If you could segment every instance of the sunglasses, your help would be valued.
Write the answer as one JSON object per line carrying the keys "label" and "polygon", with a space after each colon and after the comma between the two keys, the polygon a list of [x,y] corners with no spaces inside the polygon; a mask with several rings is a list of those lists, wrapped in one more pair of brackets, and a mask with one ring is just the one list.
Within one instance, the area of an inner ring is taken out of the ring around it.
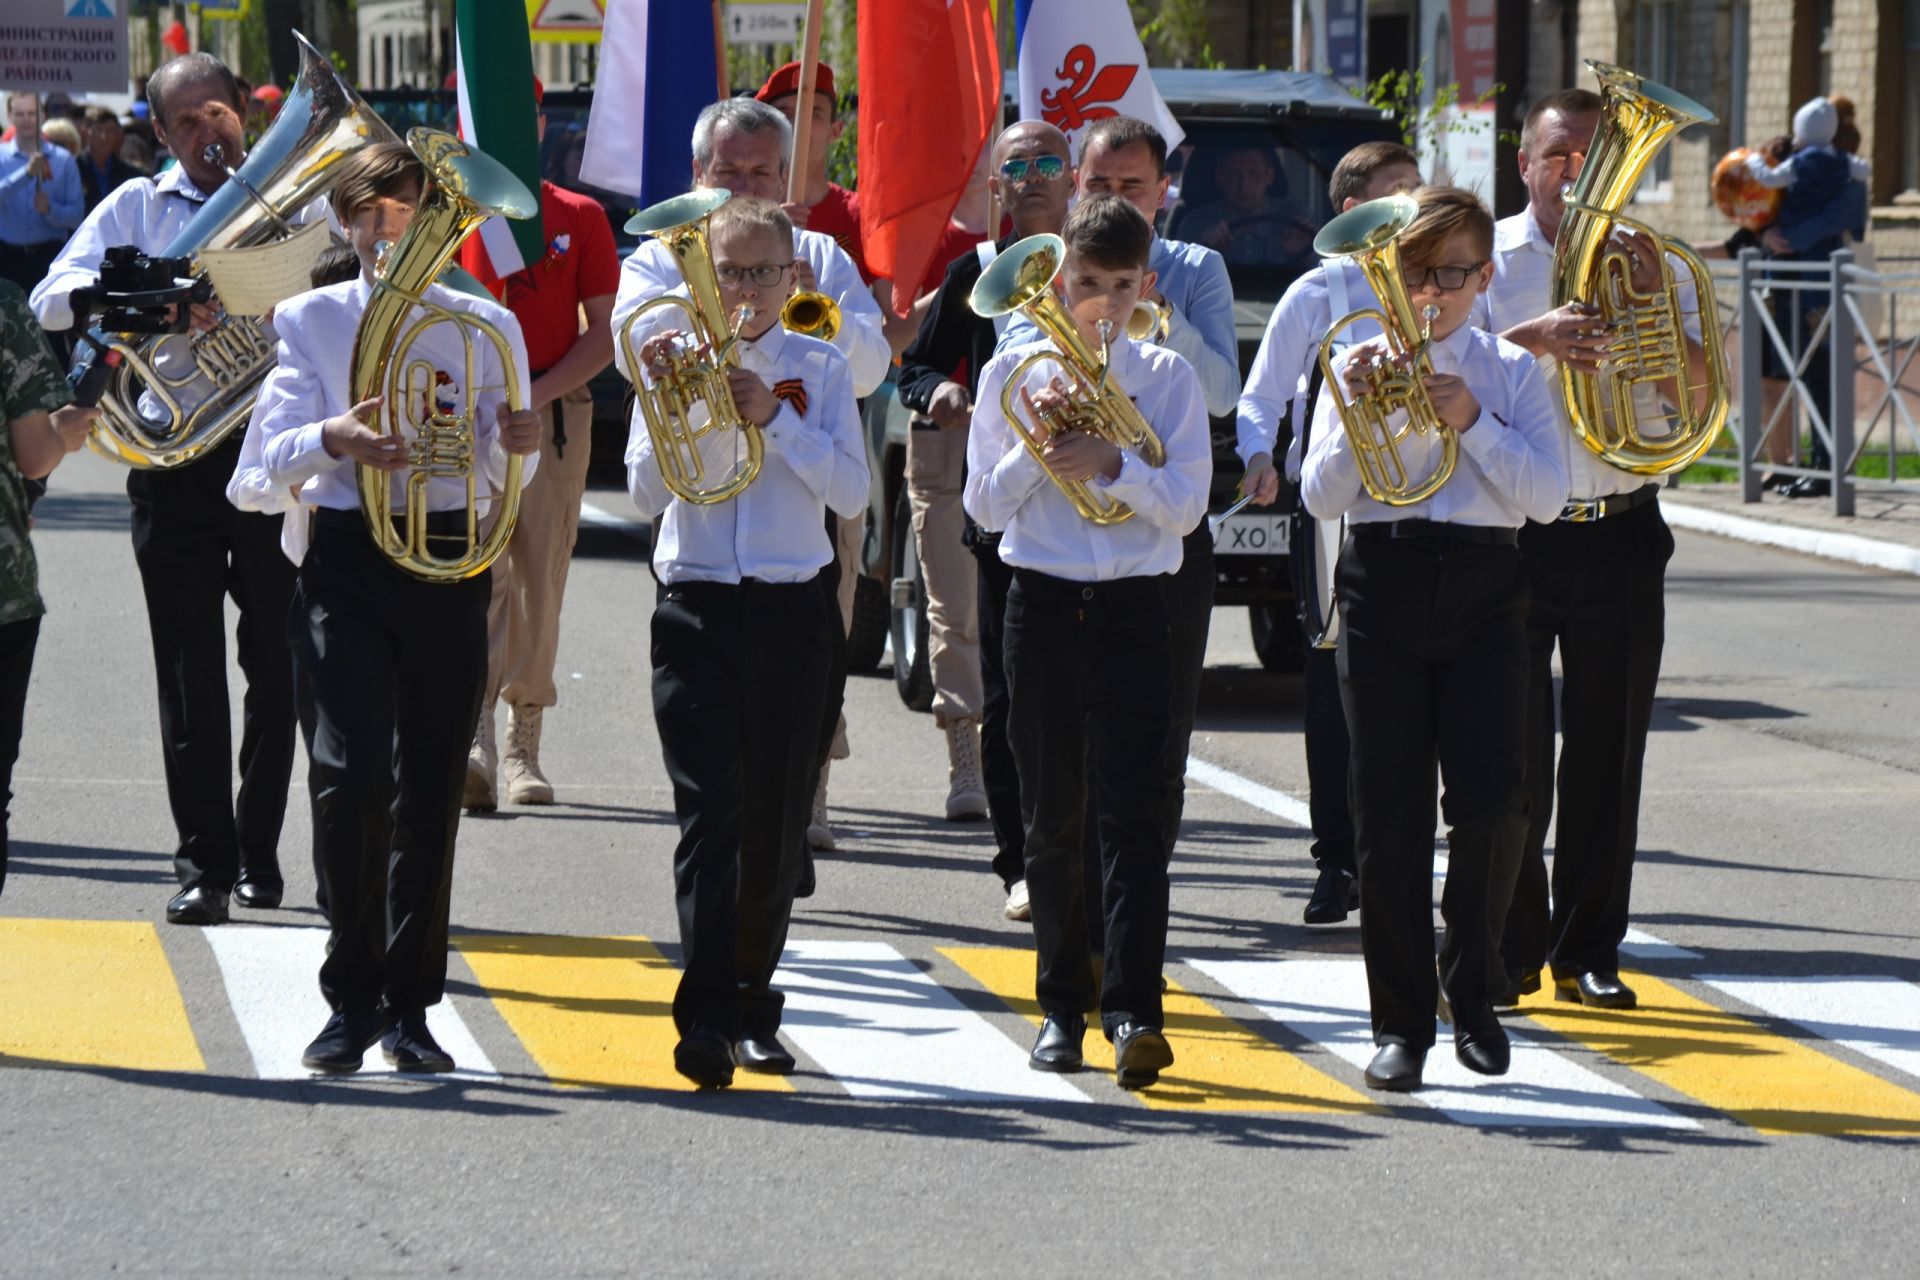
{"label": "sunglasses", "polygon": [[1430,281],[1438,285],[1441,290],[1449,292],[1456,291],[1465,286],[1468,280],[1484,266],[1484,262],[1477,262],[1468,266],[1444,266],[1428,268],[1417,273],[1403,271],[1403,280],[1410,291],[1423,287]]}
{"label": "sunglasses", "polygon": [[1009,159],[1000,166],[1000,175],[1007,181],[1015,184],[1025,181],[1031,173],[1042,179],[1051,180],[1060,177],[1065,171],[1066,163],[1063,158],[1055,155],[1043,155],[1038,157]]}

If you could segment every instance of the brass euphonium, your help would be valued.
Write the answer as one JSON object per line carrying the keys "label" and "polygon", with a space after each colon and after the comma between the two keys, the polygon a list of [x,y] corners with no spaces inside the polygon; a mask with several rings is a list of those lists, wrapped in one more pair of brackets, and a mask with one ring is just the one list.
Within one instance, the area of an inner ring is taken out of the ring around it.
{"label": "brass euphonium", "polygon": [[[274,365],[276,344],[261,319],[228,315],[214,328],[186,339],[192,360],[183,368],[172,367],[175,356],[160,357],[160,346],[174,343],[174,334],[93,334],[119,359],[98,404],[101,412],[89,442],[102,455],[138,469],[170,469],[190,463],[247,424],[261,382]],[[211,195],[164,251],[166,257],[197,255],[201,250],[255,247],[288,234],[287,221],[315,198],[332,190],[342,161],[369,143],[399,140],[314,47],[296,32],[300,61],[299,75],[277,118],[222,187]],[[214,393],[189,409],[182,400],[202,380],[212,383]],[[160,417],[149,416],[139,406],[143,391],[159,406]]]}
{"label": "brass euphonium", "polygon": [[[1713,284],[1707,265],[1683,242],[1662,236],[1642,223],[1620,216],[1647,167],[1676,132],[1694,123],[1713,123],[1713,113],[1701,104],[1624,69],[1588,59],[1602,86],[1602,117],[1582,169],[1572,185],[1556,241],[1552,283],[1552,306],[1578,301],[1594,305],[1612,337],[1609,357],[1598,373],[1583,372],[1561,362],[1558,371],[1573,433],[1593,452],[1616,467],[1639,474],[1665,474],[1691,465],[1714,444],[1727,418],[1731,401]],[[1636,385],[1674,381],[1679,389],[1664,435],[1643,435],[1632,405]],[[1683,286],[1669,258],[1678,259],[1691,279],[1707,373],[1704,387],[1693,385],[1688,374]],[[1613,238],[1621,228],[1646,236],[1659,250],[1660,284],[1643,293],[1632,284],[1632,255]],[[1706,395],[1705,407],[1695,407],[1700,390]]]}
{"label": "brass euphonium", "polygon": [[[620,327],[619,342],[666,487],[677,498],[695,506],[729,501],[748,487],[760,471],[764,447],[761,428],[741,415],[731,393],[727,372],[739,366],[738,331],[747,311],[730,318],[722,301],[707,236],[708,217],[731,197],[730,191],[720,188],[696,191],[654,205],[634,215],[625,226],[629,233],[651,235],[662,242],[675,260],[688,287],[688,296],[665,295],[639,306]],[[683,311],[689,344],[667,357],[668,370],[649,383],[632,337],[635,324],[662,307]],[[702,452],[702,439],[716,432],[736,432],[746,451],[725,476],[710,482]],[[706,418],[699,422],[697,412],[704,405]]]}
{"label": "brass euphonium", "polygon": [[[1399,238],[1418,216],[1417,200],[1398,193],[1362,204],[1331,219],[1315,238],[1313,249],[1324,258],[1350,258],[1366,277],[1381,307],[1357,309],[1335,321],[1320,344],[1319,360],[1327,391],[1339,413],[1363,488],[1374,501],[1393,506],[1411,505],[1431,497],[1450,478],[1458,459],[1458,435],[1443,425],[1423,382],[1433,372],[1427,350],[1435,307],[1416,317],[1401,271]],[[1363,318],[1375,321],[1386,336],[1389,356],[1410,358],[1387,361],[1379,367],[1369,390],[1347,401],[1332,361],[1337,335]],[[1411,476],[1402,449],[1410,437],[1437,437],[1441,457],[1426,477]],[[1405,414],[1398,426],[1392,421],[1397,412]]]}
{"label": "brass euphonium", "polygon": [[[523,458],[509,454],[498,519],[484,539],[479,529],[478,486],[485,470],[477,445],[476,334],[491,344],[504,370],[507,407],[516,413],[527,407],[511,341],[501,329],[477,315],[440,306],[423,296],[467,236],[489,217],[527,218],[539,209],[534,197],[506,167],[444,132],[415,127],[406,142],[426,167],[430,187],[400,240],[385,253],[355,337],[349,383],[352,404],[383,396],[378,424],[409,443],[409,472],[404,474],[405,509],[396,530],[392,488],[399,474],[357,466],[362,513],[377,547],[401,569],[429,581],[458,581],[481,574],[505,548],[518,516]],[[434,366],[430,359],[410,360],[412,345],[443,324],[455,326],[464,344],[464,406],[456,414],[439,411],[433,394]],[[465,482],[467,528],[455,554],[440,556],[428,547],[428,489],[434,478]],[[419,405],[419,422],[406,418]]]}
{"label": "brass euphonium", "polygon": [[[1028,355],[1010,372],[1002,392],[1002,409],[1007,422],[1082,517],[1098,525],[1114,525],[1133,517],[1133,510],[1087,482],[1062,479],[1047,462],[1043,448],[1052,436],[1086,430],[1133,454],[1152,467],[1164,464],[1163,444],[1110,373],[1110,333],[1105,333],[1098,353],[1084,341],[1070,312],[1054,292],[1053,283],[1064,263],[1065,245],[1058,235],[1042,234],[1025,238],[998,255],[974,286],[969,303],[976,313],[988,319],[1017,310],[1025,312],[1055,348]],[[1022,404],[1014,400],[1030,367],[1044,360],[1061,365],[1067,387],[1067,403],[1046,411],[1034,410],[1029,397]]]}

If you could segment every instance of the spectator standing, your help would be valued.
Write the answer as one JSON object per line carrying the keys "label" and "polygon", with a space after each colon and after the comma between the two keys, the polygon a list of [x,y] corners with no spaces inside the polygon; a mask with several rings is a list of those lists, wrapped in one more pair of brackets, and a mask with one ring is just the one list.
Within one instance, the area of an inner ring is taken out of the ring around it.
{"label": "spectator standing", "polygon": [[0,276],[29,291],[41,281],[65,240],[85,215],[84,197],[73,155],[42,136],[39,99],[29,92],[8,95],[6,112],[14,131],[13,141],[0,143]]}

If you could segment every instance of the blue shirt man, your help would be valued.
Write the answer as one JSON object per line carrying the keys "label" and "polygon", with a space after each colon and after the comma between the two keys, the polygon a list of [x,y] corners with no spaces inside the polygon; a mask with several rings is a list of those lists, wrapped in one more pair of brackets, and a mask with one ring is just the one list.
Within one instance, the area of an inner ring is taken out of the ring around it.
{"label": "blue shirt man", "polygon": [[45,140],[40,131],[40,111],[37,96],[18,92],[8,97],[8,114],[16,135],[13,141],[0,144],[0,274],[29,290],[40,281],[56,252],[85,214],[85,201],[77,167],[70,152]]}

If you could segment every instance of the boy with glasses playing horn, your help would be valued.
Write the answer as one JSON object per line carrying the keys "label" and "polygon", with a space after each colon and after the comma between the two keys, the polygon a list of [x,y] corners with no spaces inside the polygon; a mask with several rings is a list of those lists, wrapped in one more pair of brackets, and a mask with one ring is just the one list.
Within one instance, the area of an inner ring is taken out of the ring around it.
{"label": "boy with glasses playing horn", "polygon": [[[1017,345],[993,357],[980,380],[969,444],[966,508],[982,528],[1001,531],[1000,556],[1013,569],[1005,622],[1005,657],[1010,695],[1009,735],[1019,772],[1025,831],[1026,875],[1038,956],[1036,995],[1046,1017],[1029,1061],[1038,1071],[1079,1071],[1088,1009],[1098,1007],[1124,1089],[1145,1089],[1174,1058],[1163,1029],[1162,986],[1169,898],[1161,760],[1171,721],[1173,662],[1165,578],[1181,567],[1181,537],[1203,514],[1211,475],[1211,447],[1201,387],[1192,366],[1170,350],[1124,337],[1136,301],[1153,286],[1151,226],[1133,205],[1113,196],[1084,200],[1064,224],[1066,305],[1081,336],[1096,352],[1110,335],[1111,395],[1127,395],[1164,447],[1160,467],[1092,432],[1054,432],[1043,441],[1046,467],[1004,417],[1002,395],[1017,364],[1051,343]],[[1095,984],[1082,858],[1089,780],[1093,785],[1105,927],[1103,978]],[[1084,518],[1049,474],[1130,506],[1133,518],[1103,526]],[[1057,360],[1029,368],[1015,393],[1039,414],[1060,401]]]}
{"label": "boy with glasses playing horn", "polygon": [[[676,1071],[705,1089],[730,1086],[736,1068],[785,1075],[796,1063],[776,1037],[784,998],[771,987],[801,877],[836,619],[818,579],[835,554],[824,525],[827,508],[846,518],[864,510],[870,475],[847,359],[827,343],[783,330],[779,309],[795,285],[795,234],[789,218],[770,200],[735,196],[711,214],[708,242],[727,314],[749,313],[739,327],[739,365],[727,373],[733,403],[763,436],[763,462],[755,479],[733,499],[708,505],[687,504],[670,493],[642,418],[637,412],[627,455],[629,493],[645,517],[663,515],[652,564],[660,586],[651,629],[655,718],[682,834],[673,860],[684,969],[674,1000]],[[709,474],[729,472],[740,432],[716,431],[702,441]],[[651,382],[679,339],[662,332],[642,345],[638,378]]]}
{"label": "boy with glasses playing horn", "polygon": [[[1491,280],[1492,218],[1473,194],[1428,186],[1416,195],[1418,215],[1399,237],[1404,281],[1415,314],[1430,317],[1426,390],[1439,421],[1400,440],[1409,477],[1435,473],[1445,431],[1457,437],[1457,462],[1432,497],[1392,506],[1367,494],[1333,397],[1351,402],[1408,355],[1388,356],[1384,337],[1348,349],[1316,403],[1302,486],[1308,509],[1316,518],[1351,522],[1337,573],[1340,687],[1352,742],[1351,771],[1365,959],[1377,1052],[1364,1076],[1372,1089],[1418,1089],[1442,991],[1451,1006],[1457,1056],[1470,1071],[1499,1076],[1509,1066],[1509,1044],[1490,1003],[1504,982],[1498,942],[1526,829],[1524,734],[1526,585],[1515,532],[1527,519],[1550,519],[1564,499],[1566,474],[1544,378],[1526,351],[1467,324],[1474,302]],[[1450,861],[1442,902],[1445,929],[1437,985],[1431,920],[1435,764],[1444,778]]]}

